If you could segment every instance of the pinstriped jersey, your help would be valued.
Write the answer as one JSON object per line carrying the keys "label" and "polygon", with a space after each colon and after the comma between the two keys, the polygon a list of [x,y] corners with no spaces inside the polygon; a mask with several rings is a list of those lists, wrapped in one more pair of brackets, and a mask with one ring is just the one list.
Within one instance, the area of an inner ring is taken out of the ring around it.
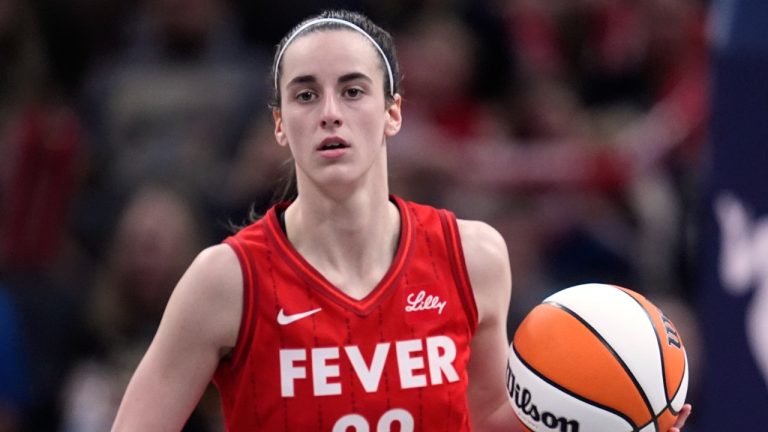
{"label": "pinstriped jersey", "polygon": [[402,220],[398,249],[387,273],[368,296],[357,301],[335,287],[297,253],[286,238],[277,216],[288,204],[273,208],[260,220],[225,240],[237,254],[243,274],[243,313],[237,343],[230,357],[220,364],[213,378],[220,394],[227,431],[314,431],[327,432],[400,431],[466,431],[470,428],[466,393],[468,382],[466,366],[470,355],[470,342],[477,325],[477,313],[464,261],[455,218],[451,212],[409,202],[393,196]]}

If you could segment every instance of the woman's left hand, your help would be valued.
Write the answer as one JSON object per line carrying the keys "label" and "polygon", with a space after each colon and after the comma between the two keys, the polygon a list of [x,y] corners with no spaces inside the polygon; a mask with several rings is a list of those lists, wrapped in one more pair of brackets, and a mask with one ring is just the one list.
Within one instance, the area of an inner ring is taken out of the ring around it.
{"label": "woman's left hand", "polygon": [[685,423],[687,419],[690,415],[693,407],[689,404],[685,404],[681,410],[679,415],[675,423],[669,430],[669,432],[680,432]]}

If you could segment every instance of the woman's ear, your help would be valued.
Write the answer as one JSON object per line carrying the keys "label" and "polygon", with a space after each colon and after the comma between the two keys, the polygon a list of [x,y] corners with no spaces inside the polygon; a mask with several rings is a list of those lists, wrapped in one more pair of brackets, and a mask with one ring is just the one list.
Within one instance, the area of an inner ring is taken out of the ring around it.
{"label": "woman's ear", "polygon": [[280,146],[287,146],[288,142],[283,128],[281,111],[277,108],[273,108],[272,113],[275,126],[274,133],[276,140]]}
{"label": "woman's ear", "polygon": [[402,98],[400,94],[395,94],[392,103],[387,107],[386,112],[387,119],[384,132],[387,137],[391,137],[397,134],[401,128],[402,120],[402,115],[401,108]]}

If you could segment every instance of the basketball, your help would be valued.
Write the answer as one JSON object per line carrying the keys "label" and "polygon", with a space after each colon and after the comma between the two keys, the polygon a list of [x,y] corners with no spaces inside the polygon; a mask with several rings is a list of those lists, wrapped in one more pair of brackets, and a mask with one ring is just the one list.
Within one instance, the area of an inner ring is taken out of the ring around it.
{"label": "basketball", "polygon": [[688,383],[688,363],[682,339],[672,322],[653,304],[643,296],[629,289],[612,285],[591,283],[567,288],[550,296],[531,310],[516,330],[509,352],[507,378],[510,401],[521,423],[530,431],[596,432],[666,432],[673,424],[685,401]]}

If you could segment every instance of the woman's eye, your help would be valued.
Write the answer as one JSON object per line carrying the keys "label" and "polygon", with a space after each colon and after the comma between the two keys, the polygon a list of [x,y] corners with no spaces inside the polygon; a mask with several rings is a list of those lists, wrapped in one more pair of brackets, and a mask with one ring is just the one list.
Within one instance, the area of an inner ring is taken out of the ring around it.
{"label": "woman's eye", "polygon": [[357,88],[350,88],[345,90],[345,95],[350,98],[357,98],[361,96],[362,96],[363,92],[361,89]]}
{"label": "woman's eye", "polygon": [[312,92],[308,91],[304,91],[297,94],[296,99],[300,101],[301,102],[308,102],[314,99],[316,95]]}

